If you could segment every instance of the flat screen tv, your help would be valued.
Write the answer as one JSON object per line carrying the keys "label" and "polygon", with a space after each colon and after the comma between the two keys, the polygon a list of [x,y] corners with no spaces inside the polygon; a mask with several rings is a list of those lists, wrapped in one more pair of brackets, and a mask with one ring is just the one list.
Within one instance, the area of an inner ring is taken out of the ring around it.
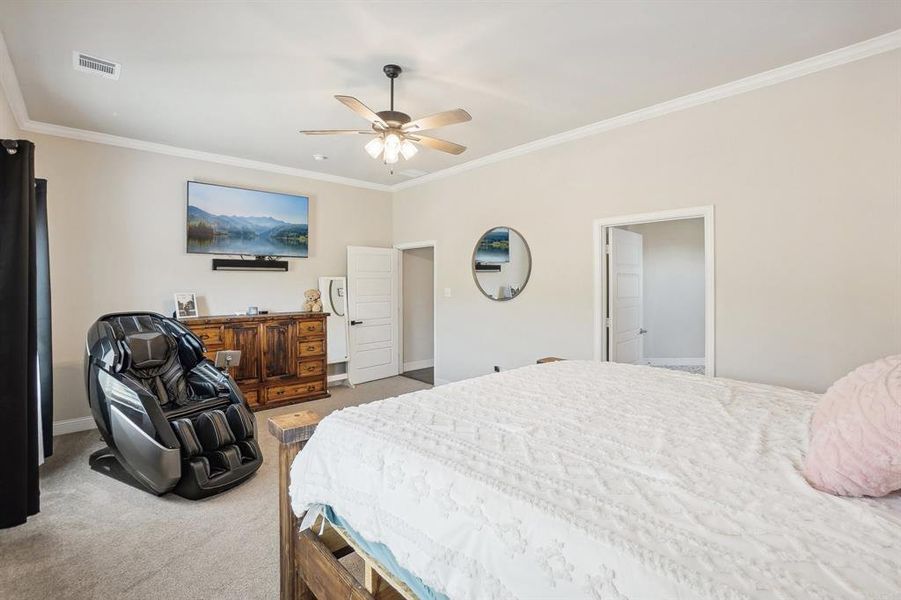
{"label": "flat screen tv", "polygon": [[303,196],[246,189],[189,181],[187,188],[187,252],[193,253],[290,257],[308,257],[309,240],[308,221],[309,197]]}
{"label": "flat screen tv", "polygon": [[477,263],[486,264],[501,264],[510,262],[510,253],[509,228],[494,228],[483,235],[479,242],[477,249],[475,258]]}

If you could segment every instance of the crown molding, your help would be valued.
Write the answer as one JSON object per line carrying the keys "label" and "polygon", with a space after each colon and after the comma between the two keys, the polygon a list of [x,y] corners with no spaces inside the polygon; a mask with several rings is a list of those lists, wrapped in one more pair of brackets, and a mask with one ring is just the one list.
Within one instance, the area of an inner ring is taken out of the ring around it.
{"label": "crown molding", "polygon": [[647,120],[784,82],[869,57],[901,48],[901,29],[820,55],[684,96],[517,146],[463,163],[411,180],[392,185],[390,190],[394,192],[413,187],[502,161]]}
{"label": "crown molding", "polygon": [[466,162],[407,181],[388,185],[221,154],[212,153],[30,120],[4,38],[0,32],[0,83],[20,130],[55,136],[262,171],[288,175],[380,191],[394,192],[424,184],[488,165],[668,114],[784,82],[831,68],[901,48],[901,29],[855,44],[741,79],[520,145]]}
{"label": "crown molding", "polygon": [[391,192],[391,187],[387,185],[356,179],[243,158],[201,151],[86,130],[28,120],[20,127],[25,131],[65,138],[126,148],[136,150],[220,164],[266,172],[281,174],[380,191]]}

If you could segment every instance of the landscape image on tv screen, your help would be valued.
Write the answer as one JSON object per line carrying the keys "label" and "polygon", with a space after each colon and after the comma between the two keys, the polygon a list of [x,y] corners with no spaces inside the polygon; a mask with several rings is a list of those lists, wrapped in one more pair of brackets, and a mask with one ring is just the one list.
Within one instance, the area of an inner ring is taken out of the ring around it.
{"label": "landscape image on tv screen", "polygon": [[309,238],[308,225],[309,197],[303,196],[252,190],[188,181],[187,220],[187,252],[192,253],[293,257],[308,257]]}
{"label": "landscape image on tv screen", "polygon": [[478,245],[475,258],[477,263],[488,264],[497,264],[510,262],[510,254],[509,229],[505,228],[495,228],[483,235]]}

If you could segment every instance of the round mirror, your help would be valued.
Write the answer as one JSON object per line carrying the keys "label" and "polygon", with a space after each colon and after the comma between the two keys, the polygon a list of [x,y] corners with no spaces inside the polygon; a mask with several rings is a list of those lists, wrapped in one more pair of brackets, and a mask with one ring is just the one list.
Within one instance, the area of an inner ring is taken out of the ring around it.
{"label": "round mirror", "polygon": [[531,255],[528,245],[520,233],[509,227],[495,227],[484,233],[476,244],[473,254],[472,264],[473,276],[478,287],[483,294],[490,299],[498,301],[511,300],[520,294],[528,282],[531,270]]}

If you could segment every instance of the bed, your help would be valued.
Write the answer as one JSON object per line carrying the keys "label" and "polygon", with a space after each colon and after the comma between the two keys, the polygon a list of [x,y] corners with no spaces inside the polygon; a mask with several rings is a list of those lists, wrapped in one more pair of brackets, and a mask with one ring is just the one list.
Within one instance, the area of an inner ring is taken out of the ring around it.
{"label": "bed", "polygon": [[[835,497],[810,488],[799,472],[806,446],[809,419],[818,394],[640,366],[584,361],[566,361],[532,366],[455,383],[339,411],[322,420],[307,412],[271,429],[282,442],[282,598],[335,597],[478,598],[895,598],[901,596],[901,494],[878,499]],[[359,587],[335,558],[348,546],[364,556],[366,583]]]}

